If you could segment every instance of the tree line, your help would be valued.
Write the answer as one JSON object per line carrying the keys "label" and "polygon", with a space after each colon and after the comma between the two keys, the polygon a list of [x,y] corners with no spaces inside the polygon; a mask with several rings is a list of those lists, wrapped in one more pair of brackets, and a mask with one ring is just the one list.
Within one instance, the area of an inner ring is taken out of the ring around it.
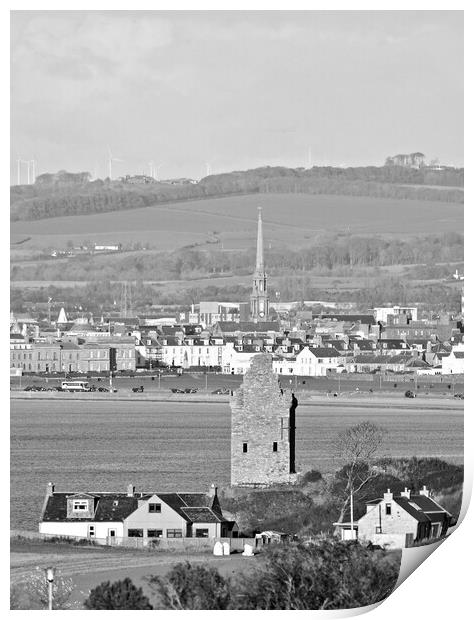
{"label": "tree line", "polygon": [[11,221],[41,219],[51,217],[97,213],[146,207],[161,203],[242,194],[273,192],[286,193],[334,194],[416,200],[431,200],[463,203],[464,170],[455,168],[437,171],[426,168],[414,169],[393,165],[380,167],[356,167],[350,168],[314,167],[310,169],[277,167],[267,167],[208,176],[195,184],[183,185],[170,185],[158,182],[140,185],[133,185],[108,179],[89,182],[90,175],[86,172],[75,175],[62,171],[60,183],[48,182],[43,177],[53,177],[58,175],[42,175],[41,181],[31,185],[11,186]]}
{"label": "tree line", "polygon": [[[55,263],[54,259],[35,265],[13,264],[11,270],[12,280],[132,280],[185,280],[223,275],[249,275],[254,271],[255,253],[252,248],[245,251],[227,252],[211,246],[203,248],[190,248],[169,252],[155,252],[145,251],[141,253],[108,255],[82,255],[70,258],[67,262]],[[463,262],[463,235],[456,233],[443,234],[412,237],[406,239],[357,236],[338,234],[321,237],[312,247],[298,249],[274,248],[266,252],[266,269],[270,276],[294,275],[316,272],[321,275],[343,274],[346,268],[346,275],[353,275],[352,269],[417,264],[433,265],[438,262]]]}

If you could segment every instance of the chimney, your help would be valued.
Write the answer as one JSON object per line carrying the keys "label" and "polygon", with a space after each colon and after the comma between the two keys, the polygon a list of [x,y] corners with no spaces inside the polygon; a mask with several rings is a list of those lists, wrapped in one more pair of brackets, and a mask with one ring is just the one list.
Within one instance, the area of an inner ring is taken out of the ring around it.
{"label": "chimney", "polygon": [[410,498],[411,491],[409,490],[405,487],[404,492],[403,490],[400,494],[401,497],[406,497],[407,499],[411,499]]}
{"label": "chimney", "polygon": [[207,496],[212,500],[217,494],[217,487],[213,484],[211,484],[207,493]]}
{"label": "chimney", "polygon": [[55,486],[54,485],[52,482],[50,482],[47,484],[47,488],[46,492],[47,496],[52,496],[54,493]]}
{"label": "chimney", "polygon": [[134,497],[135,491],[135,487],[133,484],[129,484],[127,487],[127,496],[130,497]]}
{"label": "chimney", "polygon": [[422,490],[419,491],[419,495],[423,495],[427,497],[430,497],[430,492],[427,488],[426,485],[424,485]]}
{"label": "chimney", "polygon": [[384,498],[383,496],[384,501],[392,501],[393,499],[393,494],[391,493],[389,488],[388,488],[386,493],[384,493]]}

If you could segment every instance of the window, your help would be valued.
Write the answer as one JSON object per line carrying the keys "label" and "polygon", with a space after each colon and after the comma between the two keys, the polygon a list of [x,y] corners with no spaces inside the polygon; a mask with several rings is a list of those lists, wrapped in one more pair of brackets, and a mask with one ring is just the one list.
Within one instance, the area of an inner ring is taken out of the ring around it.
{"label": "window", "polygon": [[161,513],[161,504],[159,503],[151,503],[147,506],[149,506],[149,512],[152,513]]}
{"label": "window", "polygon": [[209,532],[208,528],[196,528],[195,535],[198,538],[208,538],[209,536]]}
{"label": "window", "polygon": [[143,536],[143,529],[128,529],[128,537],[138,537],[142,538]]}
{"label": "window", "polygon": [[381,534],[382,532],[382,527],[380,526],[376,526],[375,529],[375,533],[377,534]]}
{"label": "window", "polygon": [[277,452],[278,450],[278,442],[273,442],[273,452]]}
{"label": "window", "polygon": [[391,504],[386,504],[385,507],[385,511],[386,515],[391,515]]}
{"label": "window", "polygon": [[162,538],[163,536],[163,530],[153,529],[148,529],[147,532],[147,537],[150,538]]}
{"label": "window", "polygon": [[90,537],[94,537],[95,535],[95,526],[93,525],[89,525],[88,530],[88,536]]}
{"label": "window", "polygon": [[77,512],[82,511],[87,511],[88,509],[88,500],[74,500],[73,503],[73,511]]}
{"label": "window", "polygon": [[167,538],[182,538],[182,530],[180,529],[167,529]]}
{"label": "window", "polygon": [[247,453],[248,451],[248,443],[246,442],[244,442],[242,448],[243,453]]}

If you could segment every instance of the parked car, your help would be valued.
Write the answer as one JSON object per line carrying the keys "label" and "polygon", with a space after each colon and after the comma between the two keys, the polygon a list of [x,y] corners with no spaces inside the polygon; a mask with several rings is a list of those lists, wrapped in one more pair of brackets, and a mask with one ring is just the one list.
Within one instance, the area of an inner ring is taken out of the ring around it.
{"label": "parked car", "polygon": [[409,390],[408,389],[405,393],[405,397],[410,398],[415,398],[416,396],[416,395],[413,391]]}
{"label": "parked car", "polygon": [[218,388],[212,392],[212,394],[225,395],[229,394],[229,389],[227,388]]}
{"label": "parked car", "polygon": [[198,391],[197,388],[188,387],[184,389],[184,393],[188,394],[191,393],[196,393]]}
{"label": "parked car", "polygon": [[182,389],[178,388],[171,388],[172,393],[178,393],[182,394],[186,392]]}
{"label": "parked car", "polygon": [[138,387],[133,387],[132,390],[133,393],[142,393],[144,392],[144,388],[143,385]]}
{"label": "parked car", "polygon": [[109,389],[101,386],[97,388],[97,391],[100,392],[109,392]]}
{"label": "parked car", "polygon": [[455,393],[454,396],[454,398],[464,400],[464,394],[462,393]]}

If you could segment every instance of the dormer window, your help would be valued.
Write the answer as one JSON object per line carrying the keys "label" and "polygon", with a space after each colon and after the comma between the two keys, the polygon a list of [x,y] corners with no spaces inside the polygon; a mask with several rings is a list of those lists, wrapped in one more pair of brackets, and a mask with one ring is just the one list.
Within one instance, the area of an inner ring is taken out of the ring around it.
{"label": "dormer window", "polygon": [[80,512],[87,511],[88,509],[88,500],[74,500],[72,510],[75,512]]}
{"label": "dormer window", "polygon": [[152,513],[161,513],[161,504],[159,503],[151,503],[147,506],[149,506],[149,512]]}

